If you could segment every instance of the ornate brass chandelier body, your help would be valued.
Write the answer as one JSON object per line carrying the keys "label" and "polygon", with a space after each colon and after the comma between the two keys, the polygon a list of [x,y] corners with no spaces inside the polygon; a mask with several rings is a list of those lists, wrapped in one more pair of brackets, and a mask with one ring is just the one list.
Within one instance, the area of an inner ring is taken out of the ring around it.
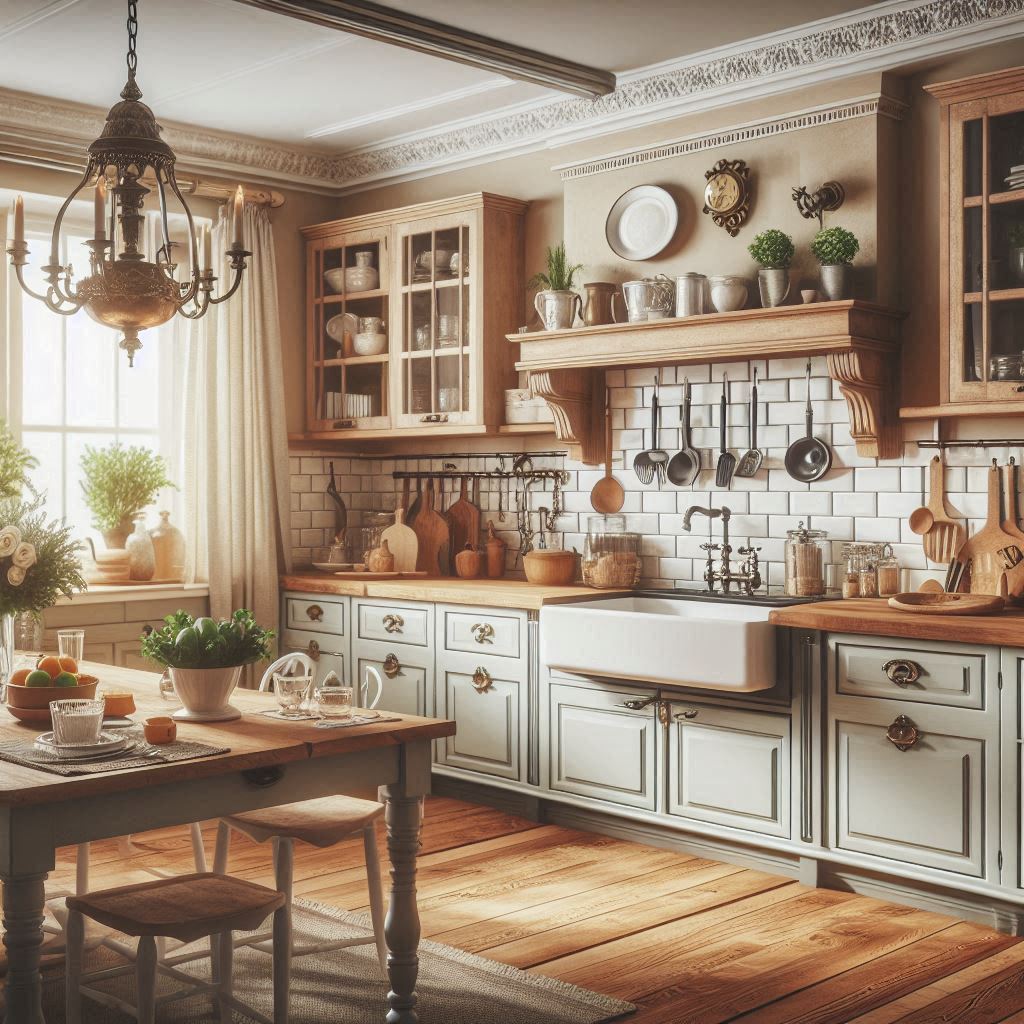
{"label": "ornate brass chandelier body", "polygon": [[[127,352],[130,366],[141,345],[139,331],[166,323],[177,313],[189,319],[200,319],[212,305],[228,300],[239,287],[249,254],[241,243],[242,188],[235,195],[232,246],[225,252],[234,276],[226,294],[212,296],[216,279],[207,245],[201,267],[194,220],[175,177],[175,154],[161,138],[161,129],[151,109],[141,101],[142,94],[136,82],[137,2],[128,0],[128,78],[119,102],[110,109],[101,135],[89,146],[89,159],[81,179],[61,207],[53,227],[49,261],[41,269],[48,286],[39,294],[26,284],[23,271],[29,252],[24,236],[22,198],[16,200],[14,241],[8,251],[21,288],[60,315],[72,315],[83,307],[94,320],[122,332],[120,347]],[[63,218],[80,191],[94,185],[94,237],[84,243],[89,250],[89,275],[74,283],[72,266],[60,264],[60,241]],[[168,225],[168,191],[182,205],[188,225],[188,279],[178,281]],[[158,194],[162,245],[149,261],[142,249],[145,197],[152,191],[139,179],[152,170]]]}

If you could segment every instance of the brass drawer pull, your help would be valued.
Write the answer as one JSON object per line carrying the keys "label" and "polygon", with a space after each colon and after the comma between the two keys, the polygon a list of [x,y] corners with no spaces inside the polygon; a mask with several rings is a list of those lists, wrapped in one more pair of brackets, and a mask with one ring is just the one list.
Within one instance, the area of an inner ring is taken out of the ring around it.
{"label": "brass drawer pull", "polygon": [[383,624],[385,631],[391,634],[402,633],[404,624],[404,619],[398,614],[389,613],[383,617]]}
{"label": "brass drawer pull", "polygon": [[908,659],[893,659],[886,662],[883,666],[883,670],[890,681],[899,686],[904,687],[916,683],[922,674],[923,668],[917,663]]}
{"label": "brass drawer pull", "polygon": [[477,623],[472,625],[471,629],[475,642],[482,645],[487,644],[493,644],[493,638],[495,634],[494,627],[488,623]]}
{"label": "brass drawer pull", "polygon": [[887,739],[896,746],[899,751],[904,752],[912,748],[918,741],[920,736],[918,731],[906,715],[899,715],[889,727],[886,732]]}
{"label": "brass drawer pull", "polygon": [[689,709],[674,716],[676,720],[692,720],[697,718],[699,712],[695,709]]}
{"label": "brass drawer pull", "polygon": [[448,414],[436,414],[429,414],[425,415],[420,418],[421,423],[448,423]]}
{"label": "brass drawer pull", "polygon": [[477,667],[472,677],[472,682],[475,689],[478,693],[483,693],[488,691],[493,685],[493,679],[489,672],[483,667]]}
{"label": "brass drawer pull", "polygon": [[306,614],[311,621],[318,622],[322,621],[324,612],[322,607],[316,604],[314,604],[306,607]]}
{"label": "brass drawer pull", "polygon": [[393,653],[389,653],[385,658],[382,664],[383,671],[388,678],[393,678],[398,675],[401,670],[401,665],[397,656]]}
{"label": "brass drawer pull", "polygon": [[319,660],[320,656],[320,648],[319,643],[315,640],[310,640],[306,652],[311,659],[315,662]]}

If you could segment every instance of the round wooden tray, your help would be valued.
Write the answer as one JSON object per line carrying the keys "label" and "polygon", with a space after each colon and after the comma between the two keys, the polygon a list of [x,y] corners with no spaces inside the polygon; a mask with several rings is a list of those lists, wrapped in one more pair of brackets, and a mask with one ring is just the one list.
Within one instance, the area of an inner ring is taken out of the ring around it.
{"label": "round wooden tray", "polygon": [[940,615],[988,615],[998,613],[1004,609],[1006,603],[1002,597],[989,595],[961,593],[908,592],[889,597],[888,606],[897,610],[914,613]]}

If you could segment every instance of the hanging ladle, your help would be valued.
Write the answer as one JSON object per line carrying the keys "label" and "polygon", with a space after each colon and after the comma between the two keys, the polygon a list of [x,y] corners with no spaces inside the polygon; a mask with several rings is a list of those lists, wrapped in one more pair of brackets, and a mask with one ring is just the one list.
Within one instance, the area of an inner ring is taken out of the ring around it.
{"label": "hanging ladle", "polygon": [[787,449],[784,462],[786,470],[793,479],[808,484],[817,481],[829,471],[832,463],[832,452],[828,445],[813,436],[813,414],[810,394],[811,390],[811,363],[808,359],[806,372],[807,394],[805,418],[807,435],[795,441]]}
{"label": "hanging ladle", "polygon": [[684,395],[680,415],[680,449],[671,459],[666,470],[669,481],[676,486],[684,486],[692,483],[700,472],[701,462],[699,453],[691,447],[690,433],[691,393],[688,378],[684,378]]}

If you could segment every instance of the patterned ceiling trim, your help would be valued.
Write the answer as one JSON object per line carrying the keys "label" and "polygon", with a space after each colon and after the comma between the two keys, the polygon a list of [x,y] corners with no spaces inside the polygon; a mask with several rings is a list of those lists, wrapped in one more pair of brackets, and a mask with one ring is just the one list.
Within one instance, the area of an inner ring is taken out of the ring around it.
{"label": "patterned ceiling trim", "polygon": [[658,145],[627,150],[579,163],[559,165],[553,168],[566,181],[711,149],[757,140],[776,135],[867,116],[884,116],[898,121],[904,118],[908,109],[907,104],[886,95],[853,99],[780,116],[728,127],[710,134],[698,133]]}

